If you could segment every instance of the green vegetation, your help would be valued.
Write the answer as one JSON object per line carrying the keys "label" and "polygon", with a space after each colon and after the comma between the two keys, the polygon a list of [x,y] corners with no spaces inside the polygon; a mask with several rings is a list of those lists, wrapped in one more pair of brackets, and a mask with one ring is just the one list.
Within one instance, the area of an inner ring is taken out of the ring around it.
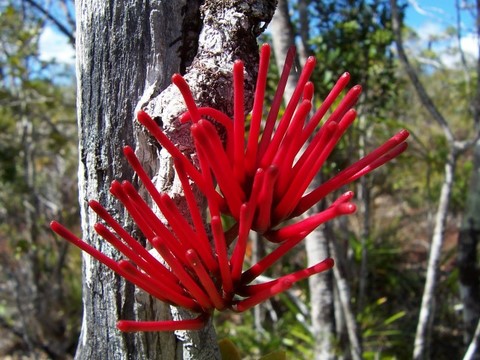
{"label": "green vegetation", "polygon": [[[75,114],[75,94],[72,68],[41,61],[38,52],[38,41],[43,25],[43,20],[24,8],[3,4],[0,13],[0,129],[0,282],[2,286],[0,327],[11,341],[8,345],[17,355],[46,353],[51,357],[73,352],[78,337],[81,311],[80,256],[63,242],[54,238],[48,228],[48,222],[53,217],[59,217],[71,224],[78,224],[76,127]],[[59,84],[55,80],[68,74],[70,81]],[[1,357],[7,349],[0,349]]]}

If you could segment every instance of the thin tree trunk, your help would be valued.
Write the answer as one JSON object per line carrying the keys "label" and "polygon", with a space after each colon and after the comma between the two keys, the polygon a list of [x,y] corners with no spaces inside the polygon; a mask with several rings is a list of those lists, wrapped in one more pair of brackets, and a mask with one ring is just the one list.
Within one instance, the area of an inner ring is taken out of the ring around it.
{"label": "thin tree trunk", "polygon": [[416,332],[413,358],[417,360],[429,358],[430,342],[430,338],[435,309],[435,292],[442,247],[444,238],[445,225],[447,217],[449,203],[453,186],[454,176],[456,164],[456,155],[450,152],[445,167],[444,180],[442,186],[435,219],[435,224],[430,249],[427,270],[427,274]]}
{"label": "thin tree trunk", "polygon": [[[244,60],[246,65],[246,94],[251,98],[255,76],[258,53],[256,38],[263,30],[263,25],[269,22],[275,7],[275,0],[237,1],[206,0],[198,12],[200,1],[154,1],[126,0],[120,3],[91,0],[76,1],[77,31],[78,110],[80,133],[80,155],[79,182],[83,237],[107,255],[115,258],[116,254],[101,241],[92,230],[96,218],[86,207],[87,199],[96,199],[115,213],[117,219],[131,227],[135,237],[140,237],[121,209],[107,192],[113,179],[132,179],[132,174],[121,154],[121,147],[126,144],[136,146],[138,154],[161,190],[176,193],[181,200],[181,190],[173,180],[172,161],[154,146],[141,128],[134,124],[135,109],[141,107],[163,124],[166,132],[187,151],[192,149],[188,132],[179,123],[177,117],[185,109],[178,93],[169,84],[172,73],[183,71],[192,63],[185,77],[200,105],[214,104],[220,110],[232,113],[231,72],[233,61],[238,58]],[[196,332],[160,333],[121,333],[114,325],[119,318],[146,320],[163,319],[170,316],[171,309],[154,299],[138,299],[133,287],[85,255],[83,289],[84,313],[81,336],[76,355],[77,359],[219,359],[215,333],[212,327]],[[175,316],[181,317],[178,310],[172,309]]]}
{"label": "thin tree trunk", "polygon": [[[334,358],[333,343],[335,331],[333,317],[333,298],[332,289],[333,289],[331,273],[327,272],[309,278],[310,297],[311,311],[310,310],[313,334],[315,338],[315,359],[319,359],[326,360]],[[287,0],[280,0],[270,26],[273,36],[273,45],[278,69],[282,69],[283,62],[290,47],[295,46],[295,32],[290,18]],[[329,257],[328,244],[322,229],[315,229],[305,240],[308,266],[318,263],[328,257]],[[284,99],[287,104],[294,91],[299,78],[299,70],[292,72],[288,80],[284,95]],[[297,56],[302,58],[302,51],[300,51]],[[303,64],[306,57],[300,62]]]}
{"label": "thin tree trunk", "polygon": [[402,25],[399,16],[397,6],[397,0],[390,0],[392,17],[392,28],[399,58],[416,92],[419,99],[432,118],[441,128],[449,144],[453,145],[454,141],[454,136],[446,120],[436,107],[419,78],[415,70],[410,63],[403,47],[403,39],[401,29]]}
{"label": "thin tree trunk", "polygon": [[[327,273],[316,275],[309,278],[311,313],[312,327],[315,339],[315,358],[319,360],[326,360],[335,358],[333,341],[335,332],[333,309],[333,286],[331,273]],[[282,69],[284,60],[286,56],[288,49],[295,44],[295,32],[290,19],[288,4],[288,0],[279,0],[277,10],[275,13],[270,26],[272,33],[273,45],[278,69]],[[311,266],[329,257],[328,243],[320,227],[307,236],[305,244],[307,252],[308,266]],[[288,80],[284,95],[284,100],[288,102],[293,93],[299,78],[299,69],[297,72],[293,71]]]}
{"label": "thin tree trunk", "polygon": [[480,320],[477,324],[475,332],[466,352],[463,358],[463,360],[473,360],[478,358],[478,350],[480,342]]}
{"label": "thin tree trunk", "polygon": [[300,37],[299,48],[299,55],[300,63],[304,64],[309,56],[312,54],[309,43],[310,37],[309,9],[308,8],[310,4],[310,0],[299,0],[297,5],[298,9],[298,18],[299,16],[298,24]]}
{"label": "thin tree trunk", "polygon": [[457,159],[460,153],[464,151],[469,146],[468,142],[462,142],[456,141],[447,121],[439,111],[427,93],[415,70],[411,65],[404,50],[401,32],[401,25],[398,13],[397,4],[396,0],[391,0],[392,22],[392,27],[394,34],[399,58],[403,65],[421,102],[430,115],[437,123],[441,128],[447,141],[449,147],[449,151],[444,168],[444,177],[437,209],[429,255],[426,279],[417,326],[414,344],[413,360],[429,359],[430,339],[433,323],[435,307],[435,292],[442,246],[444,238],[445,225],[448,213],[448,209],[452,190]]}
{"label": "thin tree trunk", "polygon": [[326,223],[326,233],[330,241],[329,241],[331,256],[336,260],[336,264],[333,270],[335,285],[338,291],[338,295],[343,317],[344,317],[348,338],[350,345],[350,355],[353,360],[361,360],[363,352],[361,340],[359,335],[359,331],[354,312],[351,305],[350,287],[346,277],[345,258],[341,255],[333,232],[330,225]]}
{"label": "thin tree trunk", "polygon": [[[277,8],[271,22],[270,27],[272,34],[272,40],[276,63],[280,72],[283,66],[288,50],[295,45],[295,31],[292,23],[290,19],[288,1],[286,0],[279,0]],[[284,94],[284,99],[285,103],[288,103],[296,87],[299,77],[299,67],[297,66],[297,71],[293,70],[292,71],[288,79]],[[296,63],[298,64],[298,57],[296,57]]]}
{"label": "thin tree trunk", "polygon": [[[334,310],[333,285],[332,272],[325,272],[308,278],[310,292],[311,314],[312,327],[315,340],[315,360],[321,360],[336,359],[334,348],[335,332]],[[308,265],[317,263],[331,256],[328,247],[328,241],[324,233],[323,229],[317,229],[306,238],[306,246]]]}

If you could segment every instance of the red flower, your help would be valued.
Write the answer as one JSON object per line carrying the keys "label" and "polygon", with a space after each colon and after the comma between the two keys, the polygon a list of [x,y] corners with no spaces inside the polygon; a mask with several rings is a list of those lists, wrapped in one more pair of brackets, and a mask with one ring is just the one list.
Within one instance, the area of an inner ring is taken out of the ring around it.
{"label": "red flower", "polygon": [[[352,108],[361,93],[361,87],[357,85],[352,88],[320,128],[315,132],[324,116],[346,86],[350,77],[348,73],[343,74],[315,114],[307,121],[312,106],[313,84],[308,80],[315,66],[315,57],[310,57],[307,61],[294,92],[278,124],[275,128],[288,76],[294,60],[294,49],[288,53],[278,86],[262,132],[260,131],[270,53],[270,47],[266,44],[261,48],[259,69],[248,137],[246,142],[243,83],[243,62],[235,61],[233,69],[234,97],[234,119],[210,107],[197,108],[187,83],[179,74],[174,75],[172,81],[181,91],[188,110],[182,117],[183,121],[192,120],[191,131],[200,161],[200,172],[175,147],[145,112],[139,112],[138,119],[177,160],[183,163],[188,174],[206,195],[211,190],[206,187],[206,178],[212,171],[221,192],[210,195],[211,204],[238,221],[241,204],[253,200],[255,207],[252,228],[274,242],[285,240],[281,232],[271,230],[285,221],[302,214],[330,193],[343,187],[387,162],[407,149],[406,139],[410,134],[404,129],[366,156],[342,171],[306,195],[306,190],[333,150],[338,141],[355,119],[357,113]],[[204,118],[212,119],[225,126],[227,137],[225,147],[212,123]],[[302,224],[308,228],[315,225],[315,216],[298,224],[297,228]]]}
{"label": "red flower", "polygon": [[[304,193],[340,138],[355,118],[355,112],[351,108],[358,98],[361,89],[357,86],[351,89],[319,130],[314,134],[320,121],[347,84],[350,75],[343,74],[318,111],[306,122],[311,106],[313,87],[308,80],[316,61],[312,58],[308,60],[297,87],[275,130],[275,125],[288,75],[293,62],[293,52],[289,53],[264,129],[260,131],[270,47],[264,45],[261,50],[260,65],[248,139],[245,146],[245,127],[243,83],[243,62],[237,61],[234,65],[234,119],[210,107],[197,107],[186,82],[180,75],[173,75],[173,81],[183,94],[188,110],[182,117],[183,121],[192,120],[191,131],[198,155],[200,170],[195,167],[174,145],[151,118],[144,112],[139,112],[138,119],[174,158],[177,175],[181,181],[191,217],[191,223],[184,218],[171,198],[157,190],[130,147],[124,147],[124,154],[168,223],[168,227],[163,223],[129,181],[112,182],[110,192],[121,202],[153,248],[165,260],[166,266],[141,245],[96,201],[90,201],[89,205],[109,227],[97,222],[94,227],[97,233],[127,258],[116,262],[77,237],[57,222],[50,223],[52,230],[106,265],[129,281],[161,301],[190,310],[200,315],[191,320],[142,322],[123,320],[117,322],[121,331],[162,331],[198,329],[204,325],[214,310],[229,309],[242,312],[289,288],[293,283],[333,267],[333,259],[327,259],[316,265],[262,284],[250,284],[260,275],[319,225],[338,216],[354,213],[353,192],[345,192],[325,210],[300,221],[281,227],[283,222],[301,214],[330,193],[359,178],[406,150],[408,131],[402,130],[384,144],[306,195]],[[250,229],[257,231],[279,246],[244,272],[243,268]],[[213,249],[189,180],[195,183],[207,199],[211,220],[209,225],[213,243]],[[225,125],[227,137],[225,147],[211,122],[207,118]],[[232,229],[223,230],[221,214],[231,215],[237,223]],[[227,250],[232,232],[238,238],[230,256]]]}

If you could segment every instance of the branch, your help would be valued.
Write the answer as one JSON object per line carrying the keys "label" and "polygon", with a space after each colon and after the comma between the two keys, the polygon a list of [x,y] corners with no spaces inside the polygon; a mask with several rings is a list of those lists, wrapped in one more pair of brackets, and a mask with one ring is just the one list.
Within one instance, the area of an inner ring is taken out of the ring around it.
{"label": "branch", "polygon": [[70,0],[61,0],[61,4],[60,6],[62,7],[66,17],[66,20],[69,25],[71,29],[75,29],[76,27],[74,15],[69,10],[67,2]]}
{"label": "branch", "polygon": [[48,19],[53,22],[60,32],[61,32],[66,36],[73,47],[75,47],[75,37],[73,32],[65,26],[47,10],[42,6],[35,1],[33,0],[24,0],[25,2],[29,4],[34,8],[38,10],[41,13]]}
{"label": "branch", "polygon": [[419,97],[421,102],[433,118],[441,127],[449,144],[452,145],[454,141],[454,136],[447,122],[441,113],[440,113],[430,97],[427,93],[416,72],[412,65],[410,63],[404,49],[401,31],[401,23],[398,12],[397,4],[397,0],[390,0],[392,16],[392,28],[394,35],[399,58],[405,69]]}

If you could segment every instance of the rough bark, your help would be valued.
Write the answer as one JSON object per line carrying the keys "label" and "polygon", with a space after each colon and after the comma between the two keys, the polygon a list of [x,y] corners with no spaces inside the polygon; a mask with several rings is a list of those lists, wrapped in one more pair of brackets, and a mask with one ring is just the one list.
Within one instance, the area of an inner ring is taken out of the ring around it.
{"label": "rough bark", "polygon": [[[134,124],[135,108],[143,107],[154,117],[158,117],[173,140],[187,152],[193,152],[186,126],[180,126],[176,117],[185,109],[176,90],[169,85],[172,73],[183,71],[192,63],[186,77],[199,104],[210,105],[231,113],[231,71],[233,60],[240,58],[246,62],[247,95],[253,88],[258,50],[255,39],[269,21],[275,8],[275,1],[205,1],[200,16],[198,10],[199,1],[154,1],[126,0],[120,3],[91,0],[80,0],[76,2],[77,24],[78,113],[80,132],[80,153],[79,182],[83,237],[107,255],[116,258],[117,254],[93,233],[92,226],[97,219],[86,207],[87,200],[93,198],[98,200],[139,237],[122,210],[107,192],[113,179],[132,179],[132,174],[121,154],[121,147],[126,144],[136,146],[139,155],[162,191],[177,193],[180,202],[181,194],[179,187],[173,184],[172,162],[163,153],[157,154],[157,148],[140,128]],[[209,327],[203,332],[181,333],[123,334],[114,327],[118,318],[148,320],[169,317],[170,309],[152,299],[138,301],[133,287],[90,258],[84,256],[84,314],[81,337],[76,355],[76,359],[214,359],[219,357],[214,330]]]}
{"label": "rough bark", "polygon": [[[109,256],[116,257],[115,252],[94,234],[92,226],[97,219],[86,207],[88,199],[97,199],[106,207],[114,211],[117,219],[127,221],[123,211],[108,193],[109,185],[114,178],[131,179],[132,173],[121,155],[121,147],[125,144],[135,145],[133,121],[135,107],[149,78],[157,77],[164,87],[168,82],[168,75],[180,69],[181,58],[178,54],[181,42],[174,42],[182,36],[182,2],[164,3],[151,3],[133,0],[125,1],[121,4],[85,0],[76,2],[77,24],[77,49],[78,107],[80,150],[79,184],[83,237]],[[115,329],[117,318],[134,318],[135,304],[133,287],[85,255],[83,269],[84,273],[83,292],[84,311],[81,335],[76,355],[76,359],[95,359],[160,358],[168,356],[174,359],[175,343],[172,334],[124,334]]]}

